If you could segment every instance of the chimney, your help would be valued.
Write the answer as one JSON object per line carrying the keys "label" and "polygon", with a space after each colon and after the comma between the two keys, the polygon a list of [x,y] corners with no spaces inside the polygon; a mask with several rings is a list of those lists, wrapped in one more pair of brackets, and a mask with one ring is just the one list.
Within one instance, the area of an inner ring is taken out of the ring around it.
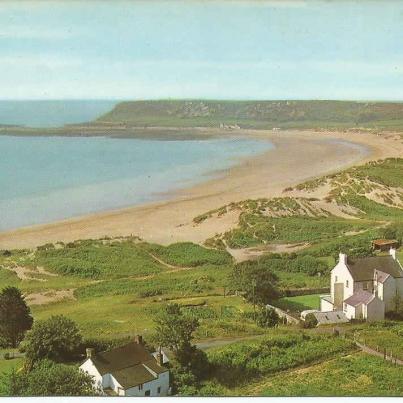
{"label": "chimney", "polygon": [[156,360],[158,364],[158,365],[163,366],[164,362],[163,364],[163,355],[161,351],[161,349],[160,349],[156,356]]}
{"label": "chimney", "polygon": [[342,253],[339,253],[339,263],[347,264],[347,255]]}
{"label": "chimney", "polygon": [[136,335],[135,338],[135,343],[138,344],[143,344],[143,339],[141,335]]}
{"label": "chimney", "polygon": [[394,248],[390,248],[389,253],[392,257],[395,261],[396,259],[396,249]]}
{"label": "chimney", "polygon": [[87,358],[92,358],[95,352],[95,349],[93,348],[86,348],[86,354]]}

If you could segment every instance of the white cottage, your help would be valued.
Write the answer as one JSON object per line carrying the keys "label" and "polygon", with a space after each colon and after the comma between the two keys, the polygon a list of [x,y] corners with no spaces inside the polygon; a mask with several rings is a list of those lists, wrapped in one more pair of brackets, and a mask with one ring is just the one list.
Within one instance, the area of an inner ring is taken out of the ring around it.
{"label": "white cottage", "polygon": [[394,301],[396,296],[403,298],[403,269],[396,256],[396,249],[391,249],[388,256],[378,256],[352,259],[347,257],[347,255],[340,253],[339,257],[339,261],[331,273],[331,295],[326,295],[321,297],[321,312],[339,311],[344,313],[348,319],[364,319],[369,321],[384,320],[385,313],[394,310]]}
{"label": "white cottage", "polygon": [[130,396],[167,396],[169,391],[169,370],[163,366],[168,360],[165,354],[162,352],[152,354],[148,352],[143,343],[141,336],[137,336],[135,341],[125,345],[106,352],[102,352],[95,354],[93,349],[87,349],[87,358],[79,368],[93,377],[94,381],[94,385],[107,395]]}

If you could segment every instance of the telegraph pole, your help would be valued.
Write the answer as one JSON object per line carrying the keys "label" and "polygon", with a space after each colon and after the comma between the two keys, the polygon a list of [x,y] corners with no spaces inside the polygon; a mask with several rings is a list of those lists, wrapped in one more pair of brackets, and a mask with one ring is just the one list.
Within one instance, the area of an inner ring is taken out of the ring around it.
{"label": "telegraph pole", "polygon": [[255,294],[255,290],[256,284],[257,284],[255,279],[253,279],[252,282],[252,288],[253,304],[253,314],[254,322],[256,322],[256,305]]}

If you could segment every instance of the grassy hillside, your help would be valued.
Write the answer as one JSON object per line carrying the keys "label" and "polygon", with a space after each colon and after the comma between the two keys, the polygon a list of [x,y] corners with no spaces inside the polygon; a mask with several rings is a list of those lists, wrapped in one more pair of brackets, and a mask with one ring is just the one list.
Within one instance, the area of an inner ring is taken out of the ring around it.
{"label": "grassy hillside", "polygon": [[230,125],[236,125],[247,128],[270,128],[274,127],[289,128],[306,128],[327,127],[331,128],[358,127],[395,129],[403,127],[403,103],[334,101],[222,101],[200,100],[162,100],[160,101],[133,101],[119,103],[113,110],[99,118],[95,123],[112,123],[133,126],[141,126],[206,127],[210,126],[217,127],[221,124]]}

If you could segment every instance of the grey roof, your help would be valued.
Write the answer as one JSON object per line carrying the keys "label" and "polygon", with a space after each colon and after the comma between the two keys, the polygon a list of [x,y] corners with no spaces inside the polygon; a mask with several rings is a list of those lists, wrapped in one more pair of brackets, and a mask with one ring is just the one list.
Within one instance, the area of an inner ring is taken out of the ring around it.
{"label": "grey roof", "polygon": [[109,373],[112,374],[122,387],[127,388],[133,387],[156,379],[152,371],[158,374],[168,371],[167,369],[159,365],[154,357],[147,350],[143,344],[133,342],[106,352],[98,353],[90,358],[101,375]]}
{"label": "grey roof", "polygon": [[390,274],[384,272],[379,270],[375,270],[374,275],[378,282],[383,283],[390,277]]}
{"label": "grey roof", "polygon": [[391,256],[373,256],[375,257],[355,258],[357,259],[348,258],[347,265],[352,276],[355,281],[368,281],[373,280],[374,276],[374,271],[379,270],[396,278],[403,277],[403,271],[400,266],[398,262]]}
{"label": "grey roof", "polygon": [[321,294],[320,299],[333,304],[333,302],[331,296],[332,295],[322,295]]}
{"label": "grey roof", "polygon": [[343,301],[345,303],[352,306],[356,306],[362,304],[367,304],[372,301],[375,297],[373,294],[367,291],[363,290],[357,290],[353,295]]}
{"label": "grey roof", "polygon": [[312,315],[314,315],[318,322],[318,325],[332,324],[337,323],[345,323],[349,322],[349,320],[346,316],[344,312],[340,311],[331,311],[327,312],[313,312]]}

